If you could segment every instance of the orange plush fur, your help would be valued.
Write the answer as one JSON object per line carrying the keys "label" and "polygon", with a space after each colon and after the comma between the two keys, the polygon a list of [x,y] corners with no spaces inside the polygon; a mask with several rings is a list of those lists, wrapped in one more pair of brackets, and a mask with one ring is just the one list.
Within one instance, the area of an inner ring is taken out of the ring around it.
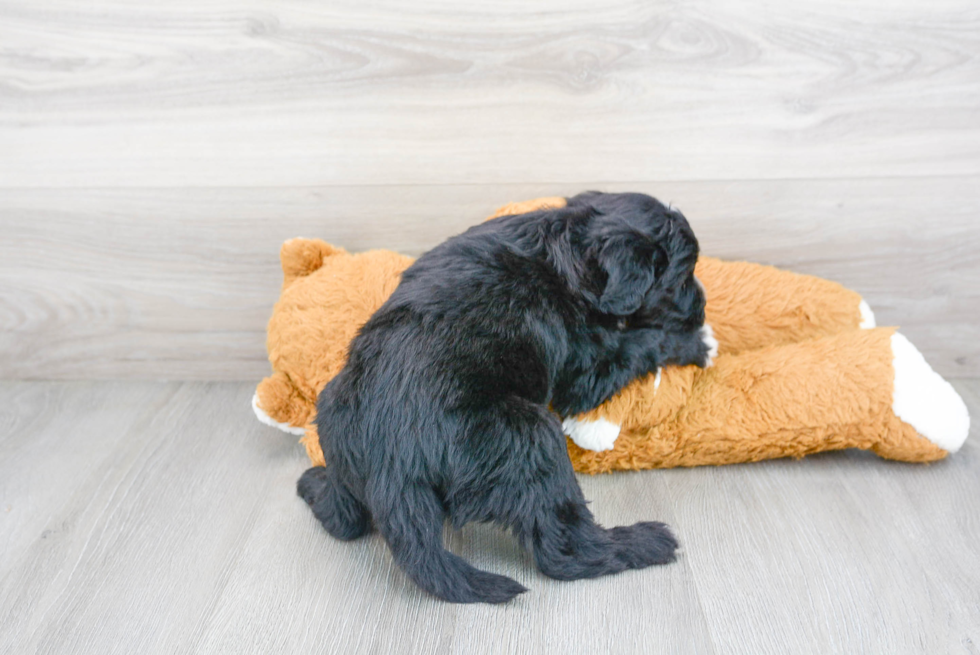
{"label": "orange plush fur", "polygon": [[[565,423],[571,460],[577,471],[588,472],[744,462],[848,448],[870,449],[885,458],[915,462],[937,461],[948,454],[893,413],[892,328],[859,329],[861,296],[838,284],[761,265],[701,257],[695,270],[707,295],[706,317],[719,343],[719,354],[710,368],[671,367],[636,381],[598,408]],[[268,326],[268,352],[274,373],[259,384],[253,404],[262,420],[292,431],[306,430],[302,440],[313,464],[324,464],[313,420],[317,393],[343,366],[347,346],[359,328],[393,291],[411,258],[381,249],[353,255],[319,240],[293,239],[282,246],[283,288]],[[541,207],[564,205],[563,198],[546,198],[503,206],[494,216],[522,213]],[[602,435],[600,449],[585,449],[572,440],[585,443],[596,428]]]}

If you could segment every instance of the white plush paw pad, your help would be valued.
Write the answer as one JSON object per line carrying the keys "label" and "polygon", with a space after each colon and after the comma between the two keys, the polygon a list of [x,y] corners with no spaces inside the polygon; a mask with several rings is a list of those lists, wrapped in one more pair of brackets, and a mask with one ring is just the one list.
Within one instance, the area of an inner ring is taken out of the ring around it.
{"label": "white plush paw pad", "polygon": [[859,328],[864,329],[870,329],[876,327],[876,322],[874,314],[867,302],[862,299],[859,305],[859,309],[861,320],[859,324]]}
{"label": "white plush paw pad", "polygon": [[970,420],[966,405],[950,383],[934,372],[916,347],[904,336],[896,332],[891,338],[895,376],[894,384],[893,409],[896,416],[916,429],[920,434],[948,452],[956,452],[968,436]]}
{"label": "white plush paw pad", "polygon": [[706,365],[708,367],[712,366],[713,361],[718,355],[718,341],[714,336],[712,327],[707,323],[701,328],[700,332],[702,340],[708,348],[708,361]]}
{"label": "white plush paw pad", "polygon": [[602,418],[594,421],[565,418],[562,426],[565,433],[580,447],[587,450],[598,451],[612,450],[620,432],[620,426]]}
{"label": "white plush paw pad", "polygon": [[292,426],[287,423],[278,422],[261,409],[258,404],[259,399],[257,394],[253,394],[252,405],[253,411],[260,422],[294,435],[305,435],[305,429],[301,427],[296,427]]}

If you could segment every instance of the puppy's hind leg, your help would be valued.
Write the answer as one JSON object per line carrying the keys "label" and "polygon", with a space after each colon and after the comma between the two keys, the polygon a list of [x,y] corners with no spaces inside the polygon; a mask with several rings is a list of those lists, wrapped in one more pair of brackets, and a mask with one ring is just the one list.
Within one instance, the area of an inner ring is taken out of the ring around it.
{"label": "puppy's hind leg", "polygon": [[569,580],[596,577],[674,561],[678,543],[666,525],[656,522],[640,522],[630,526],[620,526],[608,530],[597,524],[582,499],[574,496],[540,507],[536,512],[525,540],[530,542],[536,563],[543,574],[556,579]]}
{"label": "puppy's hind leg", "polygon": [[365,535],[371,528],[371,517],[367,508],[344,487],[329,468],[327,467],[313,467],[304,472],[297,484],[297,493],[310,507],[316,517],[331,535],[340,540],[349,541]]}
{"label": "puppy's hind leg", "polygon": [[[557,579],[569,580],[595,577],[674,561],[678,543],[665,524],[654,522],[644,522],[607,529],[597,524],[587,507],[567,454],[564,437],[556,417],[541,413],[521,429],[534,431],[516,444],[526,444],[525,448],[515,448],[504,468],[514,474],[505,482],[509,492],[496,505],[495,516],[513,527],[523,543],[531,548],[537,565],[544,574]],[[511,410],[512,424],[517,413]]]}
{"label": "puppy's hind leg", "polygon": [[596,577],[674,561],[678,543],[666,525],[656,522],[640,522],[630,526],[621,526],[606,530],[595,522],[584,501],[578,498],[568,498],[549,507],[543,507],[537,513],[529,536],[535,560],[542,573],[555,579],[570,580]]}
{"label": "puppy's hind leg", "polygon": [[508,577],[482,571],[473,567],[460,557],[445,550],[442,543],[442,530],[445,516],[442,504],[433,489],[417,485],[411,485],[394,493],[386,491],[386,510],[375,509],[377,527],[386,540],[397,563],[408,576],[426,591],[446,601],[462,603],[503,603],[528,590]]}

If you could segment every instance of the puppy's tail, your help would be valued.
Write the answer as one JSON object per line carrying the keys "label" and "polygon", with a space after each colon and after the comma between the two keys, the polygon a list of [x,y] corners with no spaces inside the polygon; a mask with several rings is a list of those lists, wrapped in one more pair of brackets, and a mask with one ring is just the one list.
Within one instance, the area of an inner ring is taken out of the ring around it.
{"label": "puppy's tail", "polygon": [[383,517],[375,515],[377,527],[389,545],[395,560],[406,574],[423,589],[446,601],[460,603],[503,603],[526,591],[525,587],[510,578],[477,569],[458,556],[445,550],[442,543],[442,531],[444,516],[442,505],[432,489],[414,487],[404,491]]}

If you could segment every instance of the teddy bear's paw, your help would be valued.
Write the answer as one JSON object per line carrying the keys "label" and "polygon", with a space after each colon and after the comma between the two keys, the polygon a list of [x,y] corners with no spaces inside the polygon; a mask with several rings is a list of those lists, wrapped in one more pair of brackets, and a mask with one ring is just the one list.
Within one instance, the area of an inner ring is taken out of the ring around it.
{"label": "teddy bear's paw", "polygon": [[708,349],[707,360],[705,368],[712,366],[714,358],[718,357],[718,341],[714,336],[713,329],[710,324],[705,323],[700,330],[701,339]]}
{"label": "teddy bear's paw", "polygon": [[600,451],[612,450],[620,432],[620,426],[602,418],[595,420],[581,420],[574,418],[565,418],[562,425],[564,433],[577,445],[585,450]]}
{"label": "teddy bear's paw", "polygon": [[921,353],[905,336],[895,332],[891,337],[894,373],[893,412],[900,419],[911,426],[920,434],[941,448],[951,453],[957,451],[968,436],[970,420],[966,405],[950,383],[937,374],[928,364]]}
{"label": "teddy bear's paw", "polygon": [[306,430],[302,427],[295,427],[287,423],[277,421],[267,414],[259,405],[259,398],[257,393],[253,394],[252,407],[254,413],[260,422],[294,435],[304,435]]}
{"label": "teddy bear's paw", "polygon": [[859,324],[859,328],[864,329],[876,328],[876,320],[873,312],[867,302],[862,299],[859,304],[859,310],[861,319]]}

